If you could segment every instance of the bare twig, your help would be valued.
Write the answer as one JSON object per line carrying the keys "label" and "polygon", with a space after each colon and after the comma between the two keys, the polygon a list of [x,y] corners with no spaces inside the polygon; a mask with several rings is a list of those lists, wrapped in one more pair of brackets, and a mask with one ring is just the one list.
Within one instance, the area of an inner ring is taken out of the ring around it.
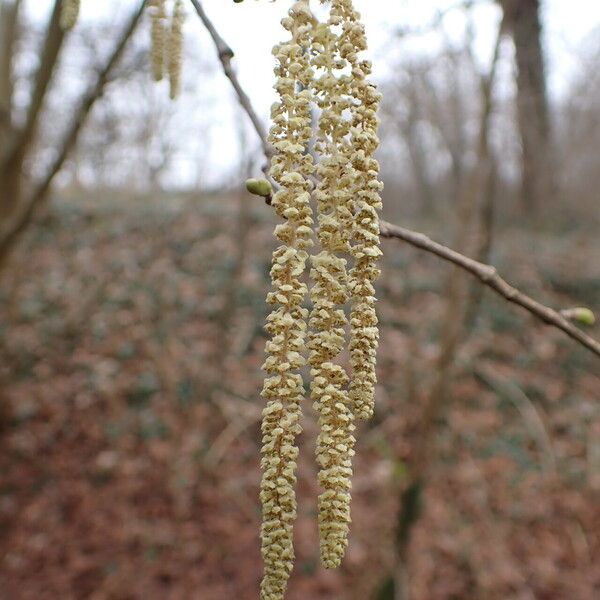
{"label": "bare twig", "polygon": [[[33,85],[31,98],[23,127],[15,130],[2,142],[3,147],[0,153],[0,216],[2,220],[9,219],[15,213],[22,194],[23,184],[22,170],[27,153],[34,140],[39,123],[39,116],[45,100],[64,39],[64,33],[59,24],[60,16],[60,0],[55,0],[54,7],[48,25],[41,51],[40,62]],[[8,47],[2,51],[11,51]]]}
{"label": "bare twig", "polygon": [[511,285],[499,275],[495,267],[476,261],[434,241],[424,234],[382,221],[381,225],[382,237],[399,239],[450,262],[468,272],[508,301],[520,306],[545,323],[557,328],[595,354],[600,356],[600,343],[572,324],[557,311],[538,302],[517,289]]}

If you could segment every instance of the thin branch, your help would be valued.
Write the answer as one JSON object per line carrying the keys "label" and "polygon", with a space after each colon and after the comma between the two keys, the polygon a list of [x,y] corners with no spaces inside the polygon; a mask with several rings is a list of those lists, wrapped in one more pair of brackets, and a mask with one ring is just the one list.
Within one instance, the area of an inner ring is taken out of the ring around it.
{"label": "thin branch", "polygon": [[[557,311],[538,302],[512,286],[499,275],[494,267],[474,260],[434,241],[425,235],[381,220],[380,225],[381,237],[399,239],[432,254],[457,266],[479,279],[482,284],[486,285],[508,301],[520,306],[545,323],[557,328],[595,354],[600,357],[600,343],[573,325]],[[234,87],[241,105],[248,115],[253,124],[267,158],[271,157],[271,149],[267,141],[265,128],[259,120],[248,96],[241,87],[237,78],[231,67],[231,59],[233,52],[220,36],[207,16],[198,0],[191,0],[202,21],[210,33],[219,54],[224,71]]]}
{"label": "thin branch", "polygon": [[499,275],[495,267],[476,261],[434,241],[422,233],[417,232],[389,223],[381,221],[381,237],[399,239],[454,264],[474,276],[509,302],[519,305],[545,323],[559,329],[578,342],[596,355],[600,356],[600,342],[591,337],[575,326],[557,311],[538,302],[511,285]]}

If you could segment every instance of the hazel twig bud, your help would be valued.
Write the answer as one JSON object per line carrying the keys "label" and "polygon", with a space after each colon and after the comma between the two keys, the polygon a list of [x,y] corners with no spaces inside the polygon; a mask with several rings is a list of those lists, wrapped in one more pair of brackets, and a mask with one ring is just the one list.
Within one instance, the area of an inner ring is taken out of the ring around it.
{"label": "hazel twig bud", "polygon": [[596,317],[592,310],[586,307],[573,307],[575,308],[565,309],[561,311],[562,316],[566,318],[579,323],[583,325],[589,326],[593,326],[596,321]]}
{"label": "hazel twig bud", "polygon": [[246,181],[246,188],[248,192],[255,195],[263,197],[267,197],[271,195],[273,190],[270,182],[265,179],[255,179],[251,178]]}

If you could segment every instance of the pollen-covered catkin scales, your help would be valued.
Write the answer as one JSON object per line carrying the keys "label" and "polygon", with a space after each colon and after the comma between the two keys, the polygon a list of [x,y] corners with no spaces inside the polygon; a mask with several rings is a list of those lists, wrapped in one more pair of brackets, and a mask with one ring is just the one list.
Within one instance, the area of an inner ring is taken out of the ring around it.
{"label": "pollen-covered catkin scales", "polygon": [[152,75],[155,81],[162,80],[164,73],[164,63],[166,39],[166,17],[165,0],[150,0],[148,4],[148,8],[151,20],[151,65]]}
{"label": "pollen-covered catkin scales", "polygon": [[63,30],[68,30],[74,27],[77,22],[80,10],[80,0],[62,0],[60,19],[60,25]]}
{"label": "pollen-covered catkin scales", "polygon": [[[274,290],[266,300],[277,306],[268,318],[267,331],[271,334],[264,368],[268,373],[262,393],[267,401],[262,427],[263,435],[261,500],[263,505],[262,550],[266,570],[261,586],[261,600],[282,600],[293,563],[292,526],[296,514],[295,473],[298,450],[295,445],[304,390],[299,370],[304,363],[307,311],[302,307],[307,291],[302,281],[311,242],[310,177],[314,169],[309,150],[311,138],[311,106],[314,102],[320,110],[315,148],[318,181],[314,194],[318,209],[320,250],[312,257],[310,330],[308,341],[312,399],[319,414],[320,432],[317,443],[319,483],[323,489],[318,502],[322,563],[328,568],[339,566],[345,552],[350,520],[350,492],[355,439],[355,417],[366,418],[372,414],[375,382],[375,356],[378,340],[374,282],[378,275],[380,190],[379,167],[373,156],[378,145],[376,112],[380,96],[367,79],[372,66],[358,56],[366,47],[365,33],[351,0],[330,0],[331,11],[328,23],[318,24],[311,13],[308,0],[297,0],[282,25],[293,35],[290,41],[275,47],[278,102],[272,109],[272,126],[269,140],[275,150],[270,174],[280,188],[271,201],[278,214],[287,220],[275,229],[282,244],[274,253],[271,273]],[[337,361],[345,345],[346,318],[343,306],[352,298],[350,352],[353,371],[351,380]],[[345,254],[353,258],[353,268],[347,274]]]}
{"label": "pollen-covered catkin scales", "polygon": [[329,23],[316,26],[313,43],[314,56],[312,62],[317,71],[314,83],[315,97],[321,112],[315,149],[319,159],[317,170],[319,181],[315,194],[318,206],[318,236],[322,251],[312,257],[311,278],[313,282],[311,293],[313,304],[310,320],[310,334],[311,396],[319,416],[319,433],[316,452],[319,465],[319,484],[324,490],[319,496],[318,505],[321,561],[326,568],[335,568],[340,564],[346,549],[350,518],[350,495],[355,426],[347,391],[348,377],[344,368],[335,362],[345,346],[345,327],[347,323],[343,308],[348,299],[346,261],[340,254],[349,252],[352,218],[352,166],[340,150],[349,131],[349,123],[343,114],[351,105],[347,79],[337,73],[346,66],[339,53],[339,38],[331,28],[339,23],[339,18],[332,9]]}
{"label": "pollen-covered catkin scales", "polygon": [[354,189],[354,219],[352,235],[352,253],[354,265],[349,274],[349,289],[352,297],[350,350],[352,370],[350,393],[356,418],[367,419],[373,415],[376,378],[376,356],[379,338],[374,283],[380,273],[376,263],[382,254],[380,249],[378,212],[381,208],[380,193],[384,186],[379,179],[379,166],[374,154],[379,144],[377,132],[379,122],[377,112],[381,96],[374,86],[367,79],[371,72],[371,62],[359,59],[358,53],[367,49],[366,35],[358,12],[354,10],[352,0],[332,0],[332,6],[341,17],[344,41],[341,46],[341,56],[351,64],[351,94],[357,102],[351,106],[352,122],[350,142],[346,149],[355,172]]}
{"label": "pollen-covered catkin scales", "polygon": [[170,89],[170,98],[174,99],[179,95],[181,84],[181,79],[183,55],[183,26],[185,18],[183,4],[183,0],[176,0],[174,5],[171,24],[168,47],[168,69]]}
{"label": "pollen-covered catkin scales", "polygon": [[263,367],[267,373],[262,394],[267,401],[262,424],[263,442],[261,466],[263,470],[260,496],[263,508],[263,520],[261,534],[264,575],[261,585],[261,600],[279,600],[283,598],[294,560],[293,539],[293,524],[296,515],[295,474],[298,451],[294,441],[300,430],[300,404],[304,396],[303,380],[299,370],[305,363],[303,356],[305,350],[307,310],[302,306],[307,293],[306,285],[300,281],[308,256],[307,251],[312,245],[312,215],[309,201],[311,185],[307,178],[313,171],[312,157],[307,152],[311,136],[311,83],[312,75],[307,53],[310,43],[312,18],[307,0],[298,0],[281,24],[293,37],[273,49],[277,64],[275,70],[278,101],[272,108],[272,124],[269,139],[275,150],[269,175],[282,187],[274,194],[272,203],[278,215],[287,220],[276,227],[275,234],[282,244],[274,251],[271,272],[273,291],[267,296],[267,302],[275,306],[268,318],[266,328],[271,337],[266,346],[267,357]]}

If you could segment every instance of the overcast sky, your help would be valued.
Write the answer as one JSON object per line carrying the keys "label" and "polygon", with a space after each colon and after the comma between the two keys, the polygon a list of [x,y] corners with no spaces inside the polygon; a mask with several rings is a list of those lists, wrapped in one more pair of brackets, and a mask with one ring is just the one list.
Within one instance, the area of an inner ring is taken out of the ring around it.
{"label": "overcast sky", "polygon": [[[204,0],[203,5],[220,32],[236,53],[235,62],[241,81],[260,113],[265,116],[273,99],[272,84],[272,46],[283,37],[279,22],[292,0],[247,0],[237,4],[230,0]],[[568,88],[570,78],[576,73],[579,63],[581,45],[600,24],[600,0],[544,0],[543,5],[544,45],[547,53],[549,86],[554,98],[558,97]],[[458,0],[354,0],[366,23],[376,79],[388,77],[389,61],[386,57],[392,32],[401,27],[418,28],[431,22],[437,11],[459,4]],[[482,63],[486,63],[495,39],[500,13],[492,1],[481,0],[474,14],[477,35],[476,40],[477,53]],[[122,24],[126,15],[140,0],[82,0],[82,18],[87,21],[110,18]],[[188,3],[186,29],[187,44],[196,43],[215,61],[215,55],[208,36]],[[228,110],[221,108],[211,138],[234,140],[231,121],[236,117],[231,103]],[[427,35],[414,37],[402,47],[405,52],[426,52],[434,49],[439,40],[437,36]],[[446,14],[444,26],[450,38],[459,39],[464,28],[464,19],[460,11],[454,10]],[[50,7],[53,0],[24,0],[28,9],[41,17]],[[210,81],[211,91],[230,95],[227,83],[222,76],[220,81]],[[184,72],[184,77],[194,77],[195,73]]]}

